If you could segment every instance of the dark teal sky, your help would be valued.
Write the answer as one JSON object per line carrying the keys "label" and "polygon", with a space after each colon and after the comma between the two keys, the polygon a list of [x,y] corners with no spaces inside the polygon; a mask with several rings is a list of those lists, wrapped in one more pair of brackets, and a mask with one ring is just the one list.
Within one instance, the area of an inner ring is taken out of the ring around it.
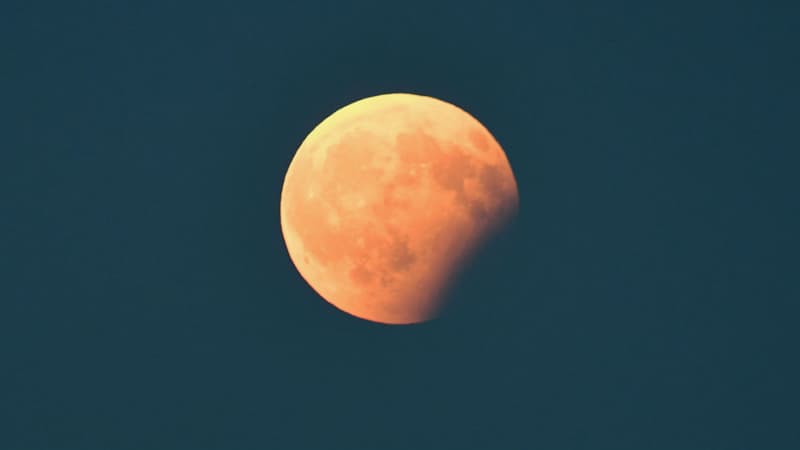
{"label": "dark teal sky", "polygon": [[[798,332],[798,83],[796,7],[787,2],[687,2],[521,2],[499,6],[493,2],[378,2],[313,4],[305,2],[10,2],[0,9],[0,449],[175,449],[800,449],[797,421]],[[348,317],[318,298],[293,269],[280,235],[278,205],[283,176],[294,151],[311,128],[334,110],[361,97],[399,91],[435,96],[459,105],[479,118],[503,144],[519,181],[522,211],[513,229],[476,263],[454,295],[459,305],[438,321],[412,327],[386,327]]]}

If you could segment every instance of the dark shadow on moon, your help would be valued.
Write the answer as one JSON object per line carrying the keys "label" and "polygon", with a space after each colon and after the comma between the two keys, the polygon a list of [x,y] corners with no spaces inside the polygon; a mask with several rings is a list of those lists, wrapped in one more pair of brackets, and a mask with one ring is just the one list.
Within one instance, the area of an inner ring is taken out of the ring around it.
{"label": "dark shadow on moon", "polygon": [[527,250],[519,245],[526,241],[519,235],[521,231],[518,219],[514,217],[503,226],[499,228],[474,251],[454,278],[446,294],[443,308],[437,321],[441,322],[464,321],[484,322],[488,319],[495,320],[506,314],[513,314],[513,300],[508,294],[512,291],[519,291],[512,287],[525,281],[520,279],[523,266],[519,265],[526,259],[523,253]]}

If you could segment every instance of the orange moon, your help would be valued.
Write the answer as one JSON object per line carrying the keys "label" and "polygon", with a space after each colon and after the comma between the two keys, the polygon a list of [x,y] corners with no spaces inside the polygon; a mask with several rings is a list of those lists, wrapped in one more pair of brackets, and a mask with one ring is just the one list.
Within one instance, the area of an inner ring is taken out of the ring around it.
{"label": "orange moon", "polygon": [[310,132],[297,151],[288,168],[283,185],[280,206],[281,227],[290,258],[301,275],[318,294],[339,309],[357,317],[386,324],[410,324],[432,319],[441,311],[448,287],[474,251],[516,214],[519,205],[517,185],[509,162],[499,143],[477,119],[452,104],[431,97],[401,93],[380,95],[359,100],[334,112]]}

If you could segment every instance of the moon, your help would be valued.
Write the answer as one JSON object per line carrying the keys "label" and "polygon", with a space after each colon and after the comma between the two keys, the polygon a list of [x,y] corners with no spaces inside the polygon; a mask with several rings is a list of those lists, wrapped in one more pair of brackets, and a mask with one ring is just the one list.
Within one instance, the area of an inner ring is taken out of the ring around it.
{"label": "moon", "polygon": [[449,286],[473,253],[516,214],[519,202],[517,184],[506,155],[497,140],[478,120],[457,106],[432,97],[400,92],[369,97],[349,104],[327,117],[306,136],[288,167],[281,194],[280,210],[281,228],[291,261],[312,289],[337,308],[359,318],[387,324],[411,324],[433,319],[441,312]]}

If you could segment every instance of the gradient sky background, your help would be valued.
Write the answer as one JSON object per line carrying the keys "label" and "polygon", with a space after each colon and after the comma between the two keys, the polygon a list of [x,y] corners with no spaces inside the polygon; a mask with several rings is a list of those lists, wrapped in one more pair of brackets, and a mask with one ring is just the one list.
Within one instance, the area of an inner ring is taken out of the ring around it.
{"label": "gradient sky background", "polygon": [[[229,449],[800,449],[798,418],[798,162],[798,8],[790,2],[688,2],[520,2],[503,6],[487,1],[449,3],[204,1],[12,2],[0,6],[0,436],[2,449]],[[292,267],[280,233],[278,207],[283,175],[296,148],[312,127],[336,109],[361,97],[399,91],[432,95],[459,105],[478,117],[503,144],[519,181],[522,211],[513,229],[477,262],[455,293],[460,306],[438,321],[412,327],[386,327],[349,317],[318,298]]]}

